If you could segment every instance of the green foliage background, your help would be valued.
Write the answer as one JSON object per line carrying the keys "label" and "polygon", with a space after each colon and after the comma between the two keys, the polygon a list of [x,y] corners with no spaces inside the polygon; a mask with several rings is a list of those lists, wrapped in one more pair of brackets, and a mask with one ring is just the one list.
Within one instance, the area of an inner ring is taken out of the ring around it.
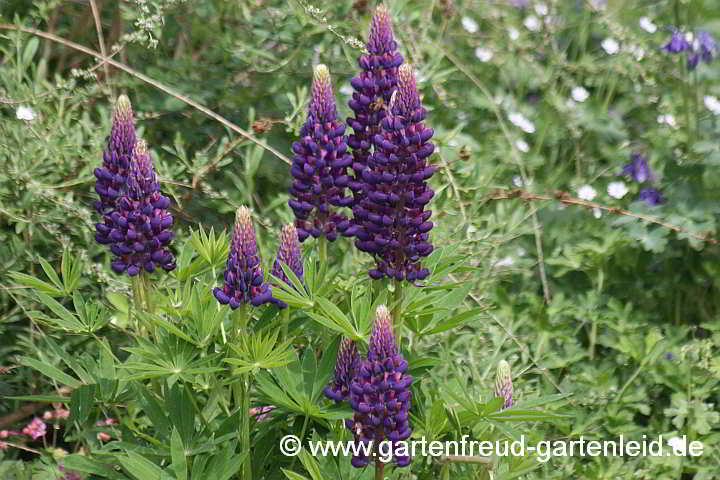
{"label": "green foliage background", "polygon": [[[535,466],[527,478],[715,478],[720,468],[719,359],[720,251],[716,242],[720,178],[720,130],[716,116],[705,104],[705,96],[720,96],[720,61],[688,72],[681,57],[663,51],[671,24],[720,36],[720,13],[714,0],[619,2],[547,0],[548,16],[508,1],[451,0],[389,1],[400,50],[415,68],[436,141],[432,240],[463,267],[436,280],[466,282],[433,321],[472,309],[477,313],[441,333],[413,336],[416,348],[433,361],[419,392],[424,411],[415,412],[416,431],[444,439],[464,430],[452,422],[459,417],[474,435],[485,435],[490,425],[511,437],[530,432],[535,439],[661,435],[703,440],[706,454],[698,458],[554,458],[547,464],[502,462],[494,478],[512,478]],[[104,348],[80,335],[62,335],[39,320],[49,308],[14,271],[52,283],[52,271],[63,272],[49,295],[70,305],[74,291],[101,301],[109,316],[98,324],[105,346],[128,347],[128,281],[110,273],[108,253],[94,242],[93,170],[102,160],[113,95],[128,92],[137,113],[139,133],[150,144],[163,188],[173,199],[179,250],[187,248],[187,266],[208,239],[199,239],[197,230],[223,232],[240,204],[253,208],[264,259],[271,259],[279,226],[292,220],[287,204],[288,166],[277,156],[154,86],[110,67],[107,79],[103,67],[88,55],[26,33],[3,28],[0,41],[0,366],[22,364],[21,355],[66,370],[61,357],[102,358]],[[312,64],[322,62],[330,67],[341,116],[348,116],[349,85],[361,48],[352,39],[364,39],[374,2],[139,0],[132,2],[97,1],[106,44],[115,59],[213,110],[286,155],[305,117]],[[487,403],[497,361],[503,357],[512,363],[517,400],[553,398],[553,409],[572,417],[550,423],[530,421],[508,427],[451,414],[461,397]],[[37,28],[99,51],[94,19],[86,2],[10,0],[0,3],[0,24]],[[617,176],[633,151],[647,154],[666,203],[652,207],[637,199],[642,186]],[[342,299],[351,296],[353,279],[361,278],[370,262],[342,238],[330,250]],[[24,367],[0,377],[0,396],[46,395],[60,386]],[[489,474],[483,466],[437,465],[423,458],[413,467],[421,478],[483,478]],[[308,460],[287,467],[312,478],[353,478],[347,465],[327,466],[316,476]],[[294,350],[330,344],[334,335],[299,321],[303,337]],[[591,185],[603,210],[533,197],[576,198],[581,185]],[[17,453],[0,451],[0,475],[21,475]],[[223,253],[209,251],[200,275],[211,286],[210,266],[222,268]],[[630,191],[620,200],[607,194],[608,183],[624,179]],[[525,132],[510,120],[518,112],[534,123],[534,133]],[[33,459],[35,472],[50,472],[55,462],[47,456]],[[0,417],[18,410],[24,400],[2,400]],[[34,109],[32,122],[15,118],[20,105]],[[641,29],[638,20],[646,15],[659,27],[652,33]],[[601,44],[607,37],[617,40],[620,51],[610,55]],[[584,102],[572,101],[572,89],[581,86],[590,94]],[[257,437],[271,452],[276,436]],[[477,48],[493,52],[490,61],[478,59]],[[329,435],[333,427],[317,425],[314,435]],[[536,31],[526,26],[530,14],[541,21]],[[83,273],[72,283],[72,260]],[[520,186],[511,199],[496,198]],[[670,126],[657,118],[669,115],[675,120]],[[392,478],[410,478],[399,469]],[[162,280],[169,292],[174,280]],[[467,28],[468,17],[478,29]]]}

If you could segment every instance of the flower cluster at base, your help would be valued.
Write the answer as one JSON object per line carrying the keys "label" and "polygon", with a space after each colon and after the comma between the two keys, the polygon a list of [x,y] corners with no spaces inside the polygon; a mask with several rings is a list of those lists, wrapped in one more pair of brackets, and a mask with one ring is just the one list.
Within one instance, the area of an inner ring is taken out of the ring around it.
{"label": "flower cluster at base", "polygon": [[[108,144],[103,155],[103,166],[95,169],[96,182],[95,189],[101,199],[94,204],[97,212],[101,214],[106,214],[113,210],[116,202],[125,187],[130,168],[132,154],[136,141],[136,137],[132,107],[129,98],[124,95],[120,95],[116,102]],[[99,243],[106,243],[107,236],[101,231],[97,231],[97,239]]]}
{"label": "flower cluster at base", "polygon": [[[377,308],[367,359],[358,361],[349,387],[350,395],[350,404],[355,413],[352,420],[347,420],[346,425],[353,433],[357,442],[378,445],[386,439],[392,444],[393,452],[397,447],[397,443],[405,440],[411,436],[408,413],[411,406],[411,395],[410,386],[413,378],[407,374],[408,364],[398,349],[392,327],[392,321],[387,307],[381,306]],[[370,461],[370,457],[363,455],[355,455],[350,462],[356,467],[365,467]],[[411,458],[407,456],[394,455],[395,464],[400,467],[409,465]]]}
{"label": "flower cluster at base", "polygon": [[377,267],[368,272],[373,279],[387,278],[412,281],[425,279],[430,273],[428,269],[421,266],[420,259],[430,254],[433,248],[429,241],[429,232],[434,224],[428,220],[433,212],[424,208],[435,194],[426,182],[436,170],[428,162],[428,157],[434,152],[434,145],[429,141],[434,131],[423,123],[426,115],[417,91],[414,73],[410,65],[402,65],[398,70],[398,84],[392,100],[388,114],[382,121],[383,132],[375,135],[374,140],[376,149],[362,173],[364,196],[353,208],[353,225],[349,230],[356,238],[355,245],[360,250],[374,255]]}
{"label": "flower cluster at base", "polygon": [[402,55],[397,52],[397,44],[394,38],[390,13],[383,5],[377,7],[372,20],[367,44],[368,54],[361,55],[357,61],[363,73],[351,79],[351,84],[355,91],[349,104],[355,116],[347,118],[347,124],[355,132],[348,137],[348,144],[352,149],[354,178],[349,184],[354,196],[354,204],[363,197],[363,185],[362,173],[367,166],[372,150],[374,136],[381,133],[381,122],[385,118],[388,104],[397,85],[397,70],[404,60]]}
{"label": "flower cluster at base", "polygon": [[264,281],[264,274],[257,250],[256,237],[252,222],[250,210],[242,205],[236,212],[235,224],[224,275],[224,284],[222,288],[213,288],[213,294],[222,305],[229,305],[233,310],[248,303],[256,306],[277,301],[272,296],[269,284]]}
{"label": "flower cluster at base", "polygon": [[152,161],[145,142],[139,139],[133,149],[127,181],[111,212],[106,214],[103,223],[95,224],[98,234],[96,238],[100,243],[110,244],[111,251],[115,256],[111,263],[112,269],[118,273],[126,272],[132,277],[144,271],[153,272],[158,266],[169,272],[175,268],[174,256],[167,247],[173,237],[172,231],[173,217],[169,212],[170,200],[161,193]]}
{"label": "flower cluster at base", "polygon": [[[275,276],[291,287],[292,283],[282,268],[282,264],[286,265],[295,275],[301,281],[303,281],[303,256],[299,241],[297,229],[293,224],[288,224],[282,228],[280,241],[271,273]],[[280,308],[286,308],[287,304],[279,300],[275,302]]]}
{"label": "flower cluster at base", "polygon": [[349,221],[344,214],[334,211],[333,207],[348,207],[352,202],[352,197],[345,195],[349,177],[346,170],[352,164],[352,157],[347,151],[347,139],[345,135],[345,125],[338,120],[329,72],[325,65],[317,65],[314,70],[311,100],[307,120],[300,132],[301,140],[294,142],[292,148],[294,153],[291,173],[294,179],[290,189],[293,198],[288,201],[295,214],[298,237],[301,242],[311,235],[316,238],[323,236],[333,242],[349,225]]}
{"label": "flower cluster at base", "polygon": [[498,364],[496,374],[494,394],[497,397],[504,398],[503,409],[510,408],[513,404],[513,389],[511,369],[509,363],[502,359]]}
{"label": "flower cluster at base", "polygon": [[325,395],[331,399],[340,402],[348,400],[350,394],[349,389],[359,358],[355,343],[351,339],[343,338],[338,350],[333,380],[331,384],[327,385],[324,389]]}

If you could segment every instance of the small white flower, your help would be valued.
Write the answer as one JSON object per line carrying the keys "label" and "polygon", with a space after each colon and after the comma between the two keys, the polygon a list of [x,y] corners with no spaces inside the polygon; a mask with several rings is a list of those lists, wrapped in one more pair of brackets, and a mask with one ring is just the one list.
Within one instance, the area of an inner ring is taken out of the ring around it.
{"label": "small white flower", "polygon": [[675,117],[671,114],[662,114],[657,117],[657,122],[660,124],[666,124],[672,127],[676,127]]}
{"label": "small white flower", "polygon": [[571,96],[575,101],[580,102],[584,102],[589,97],[589,93],[584,87],[580,86],[575,86],[571,91]]}
{"label": "small white flower", "polygon": [[479,27],[476,21],[473,19],[469,17],[465,16],[461,20],[462,25],[465,30],[470,33],[475,33],[478,31]]}
{"label": "small white flower", "polygon": [[30,107],[21,105],[16,109],[16,118],[22,120],[31,121],[35,118],[35,114],[34,110]]}
{"label": "small white flower", "polygon": [[508,267],[513,265],[514,261],[514,260],[511,256],[507,256],[505,257],[500,259],[495,262],[494,267]]}
{"label": "small white flower", "polygon": [[686,32],[685,34],[685,38],[688,43],[692,44],[694,40],[694,34],[691,32]]}
{"label": "small white flower", "polygon": [[677,437],[672,437],[668,439],[667,443],[673,450],[676,455],[681,455],[685,452],[686,446],[686,438]]}
{"label": "small white flower", "polygon": [[510,39],[514,41],[518,39],[520,34],[518,30],[513,27],[509,27],[511,28],[508,28],[508,34]]}
{"label": "small white flower", "polygon": [[595,189],[591,186],[586,184],[582,186],[577,190],[577,194],[580,199],[588,201],[592,201],[596,197],[597,193]]}
{"label": "small white flower", "polygon": [[720,101],[717,97],[709,95],[705,95],[704,98],[704,104],[708,110],[709,110],[715,115],[720,115]]}
{"label": "small white flower", "polygon": [[490,50],[486,48],[482,47],[477,47],[475,51],[475,54],[478,59],[483,62],[487,62],[491,60],[493,56],[493,52]]}
{"label": "small white flower", "polygon": [[649,33],[655,33],[657,30],[657,26],[647,17],[642,16],[639,20],[639,24],[642,29]]}
{"label": "small white flower", "polygon": [[510,122],[522,130],[527,133],[535,133],[535,127],[533,123],[520,113],[515,113],[511,113],[508,117]]}
{"label": "small white flower", "polygon": [[525,183],[520,175],[515,175],[512,180],[513,183],[516,187],[520,187],[529,186],[533,184],[533,179],[529,177]]}
{"label": "small white flower", "polygon": [[526,17],[523,23],[525,27],[529,30],[534,31],[539,31],[543,25],[537,17],[533,15],[528,15],[530,16]]}
{"label": "small white flower", "polygon": [[346,84],[345,84],[339,89],[340,93],[341,93],[345,95],[352,95],[354,91],[352,87],[350,85]]}
{"label": "small white flower", "polygon": [[529,151],[529,146],[527,142],[526,142],[522,139],[518,139],[515,143],[516,148],[520,151],[524,153],[530,152]]}
{"label": "small white flower", "polygon": [[605,38],[601,43],[602,47],[608,55],[616,54],[619,50],[619,43],[615,39],[611,38]]}
{"label": "small white flower", "polygon": [[539,3],[535,4],[534,9],[537,14],[541,16],[546,16],[549,12],[548,6],[544,3]]}
{"label": "small white flower", "polygon": [[623,198],[628,192],[628,189],[625,183],[621,181],[617,181],[608,183],[607,191],[608,195],[614,198],[619,199]]}
{"label": "small white flower", "polygon": [[596,219],[601,217],[602,215],[602,211],[600,208],[596,207],[594,207],[592,211],[593,213],[593,215]]}

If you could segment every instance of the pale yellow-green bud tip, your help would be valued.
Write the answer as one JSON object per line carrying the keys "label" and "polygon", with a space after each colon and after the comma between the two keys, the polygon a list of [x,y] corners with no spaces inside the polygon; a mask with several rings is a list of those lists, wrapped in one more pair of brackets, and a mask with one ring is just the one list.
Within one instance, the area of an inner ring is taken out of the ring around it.
{"label": "pale yellow-green bud tip", "polygon": [[117,99],[115,105],[115,115],[116,119],[125,121],[129,121],[132,117],[132,106],[130,100],[127,95],[121,94]]}

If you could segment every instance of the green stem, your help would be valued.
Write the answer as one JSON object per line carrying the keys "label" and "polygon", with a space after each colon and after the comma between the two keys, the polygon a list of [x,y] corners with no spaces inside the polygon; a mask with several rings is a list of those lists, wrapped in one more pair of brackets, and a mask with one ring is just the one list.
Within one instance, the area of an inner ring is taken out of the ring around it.
{"label": "green stem", "polygon": [[375,462],[375,480],[384,480],[384,469],[385,465],[380,459],[376,459]]}
{"label": "green stem", "polygon": [[285,340],[289,339],[288,338],[288,332],[290,319],[290,315],[289,308],[285,308],[284,310],[283,308],[282,319],[282,338]]}
{"label": "green stem", "polygon": [[327,255],[327,240],[323,235],[317,239],[318,255],[318,259],[319,267],[317,270],[321,282],[324,282],[325,272],[326,274],[328,266]]}
{"label": "green stem", "polygon": [[[241,375],[239,379],[234,382],[233,387],[233,392],[235,399],[235,403],[239,410],[240,419],[239,426],[238,435],[240,442],[241,453],[245,455],[242,468],[239,474],[239,478],[243,480],[252,480],[251,450],[250,435],[250,420],[249,416],[250,404],[250,389],[252,380],[252,376],[248,373]],[[233,333],[236,340],[247,333],[247,329],[249,318],[249,314],[247,305],[243,305],[237,310],[233,320]]]}
{"label": "green stem", "polygon": [[403,295],[404,293],[402,281],[392,279],[394,289],[393,294],[393,298],[391,306],[391,316],[393,320],[394,327],[394,331],[399,347],[402,343],[401,340],[402,340],[401,336],[403,323],[402,312]]}
{"label": "green stem", "polygon": [[[301,443],[305,435],[309,420],[309,416],[305,415],[299,438]],[[297,459],[297,454],[293,459],[292,464],[291,462],[291,470],[294,466]]]}

